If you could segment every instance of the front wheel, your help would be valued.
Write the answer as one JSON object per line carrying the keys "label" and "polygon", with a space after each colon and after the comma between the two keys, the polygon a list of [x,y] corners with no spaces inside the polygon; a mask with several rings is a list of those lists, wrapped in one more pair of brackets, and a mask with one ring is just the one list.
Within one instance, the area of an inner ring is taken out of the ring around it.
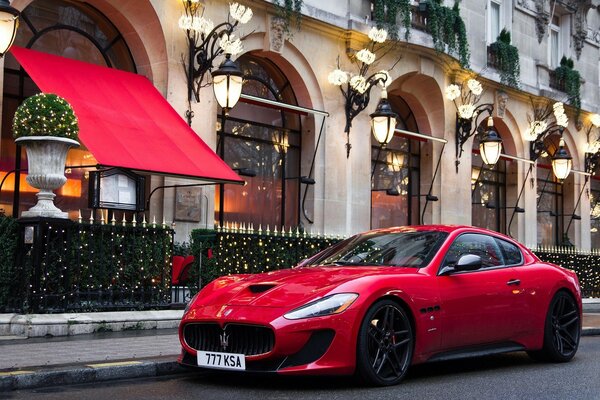
{"label": "front wheel", "polygon": [[538,351],[528,352],[531,357],[538,360],[556,362],[566,362],[572,359],[577,351],[581,333],[580,313],[579,308],[573,297],[562,290],[555,295],[550,304],[545,322],[544,337],[544,344],[542,350]]}
{"label": "front wheel", "polygon": [[358,336],[357,347],[357,374],[367,383],[380,386],[393,385],[399,383],[404,377],[411,362],[414,344],[414,333],[409,317],[404,309],[392,300],[380,300],[371,306],[362,321]]}

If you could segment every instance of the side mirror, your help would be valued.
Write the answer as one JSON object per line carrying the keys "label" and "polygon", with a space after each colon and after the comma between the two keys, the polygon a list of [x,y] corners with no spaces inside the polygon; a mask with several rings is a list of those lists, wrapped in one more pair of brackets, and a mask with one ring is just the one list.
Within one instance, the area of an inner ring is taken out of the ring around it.
{"label": "side mirror", "polygon": [[449,275],[454,272],[467,271],[472,271],[480,269],[482,265],[481,257],[476,255],[467,254],[460,257],[460,259],[454,264],[450,264],[445,266],[440,270],[439,274],[440,276]]}
{"label": "side mirror", "polygon": [[460,257],[460,258],[454,267],[455,271],[472,271],[480,269],[482,266],[482,261],[480,256],[471,254],[467,254]]}

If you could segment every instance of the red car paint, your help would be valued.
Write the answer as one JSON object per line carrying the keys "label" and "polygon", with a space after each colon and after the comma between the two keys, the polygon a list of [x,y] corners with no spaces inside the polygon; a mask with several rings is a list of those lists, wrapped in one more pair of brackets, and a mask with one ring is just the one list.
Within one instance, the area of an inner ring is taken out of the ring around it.
{"label": "red car paint", "polygon": [[[395,232],[405,230],[446,232],[447,237],[435,255],[427,265],[421,268],[378,266],[304,266],[254,275],[233,275],[217,279],[205,287],[192,301],[182,319],[179,329],[182,352],[178,362],[192,366],[197,351],[186,344],[183,332],[187,324],[201,322],[215,322],[222,327],[229,323],[265,326],[273,330],[275,337],[274,347],[269,353],[246,357],[246,362],[280,359],[300,351],[315,331],[332,330],[335,336],[322,356],[308,363],[273,370],[281,374],[352,374],[356,367],[357,337],[362,320],[370,306],[379,299],[386,297],[394,298],[401,302],[409,312],[415,334],[412,364],[424,363],[437,354],[469,347],[506,342],[516,343],[526,350],[539,350],[543,347],[544,325],[551,298],[560,290],[567,290],[576,300],[581,316],[581,295],[576,274],[553,264],[541,262],[532,252],[509,237],[479,228],[464,226],[419,226],[386,229],[375,232]],[[442,276],[438,275],[441,264],[450,246],[457,237],[466,233],[477,233],[502,239],[518,247],[524,260],[521,265]],[[309,302],[334,293],[358,293],[358,298],[346,310],[338,314],[294,320],[285,319],[283,315]],[[269,289],[258,293],[250,291],[251,285],[264,285]],[[517,285],[507,283],[516,280],[521,282]]]}

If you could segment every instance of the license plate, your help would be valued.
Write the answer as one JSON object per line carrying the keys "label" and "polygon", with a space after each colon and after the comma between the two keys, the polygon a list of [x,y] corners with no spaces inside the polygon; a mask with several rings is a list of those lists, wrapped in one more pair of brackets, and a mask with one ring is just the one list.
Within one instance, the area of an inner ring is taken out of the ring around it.
{"label": "license plate", "polygon": [[197,356],[198,366],[209,368],[235,370],[245,370],[245,358],[244,354],[228,353],[216,352],[198,351]]}

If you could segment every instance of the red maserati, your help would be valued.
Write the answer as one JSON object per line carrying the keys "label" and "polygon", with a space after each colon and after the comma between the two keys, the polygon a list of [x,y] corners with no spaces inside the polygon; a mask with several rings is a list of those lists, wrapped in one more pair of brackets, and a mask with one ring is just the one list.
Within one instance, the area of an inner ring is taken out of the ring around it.
{"label": "red maserati", "polygon": [[182,352],[179,361],[182,365],[204,368],[287,374],[355,374],[367,383],[375,385],[391,385],[400,382],[411,364],[504,352],[525,351],[535,359],[556,362],[570,361],[576,353],[580,338],[582,309],[580,287],[575,273],[552,264],[542,262],[528,249],[506,236],[478,228],[462,226],[417,226],[377,230],[355,235],[305,260],[294,268],[253,275],[232,275],[217,279],[205,287],[190,302],[179,327]]}

